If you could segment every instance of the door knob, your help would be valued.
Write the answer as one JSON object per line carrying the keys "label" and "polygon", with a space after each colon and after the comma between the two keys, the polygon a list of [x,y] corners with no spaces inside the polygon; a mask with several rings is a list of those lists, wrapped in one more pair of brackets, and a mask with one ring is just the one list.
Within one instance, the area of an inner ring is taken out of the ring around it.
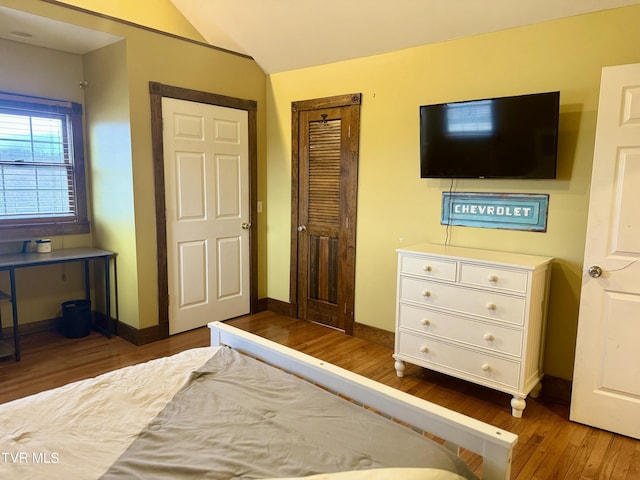
{"label": "door knob", "polygon": [[251,227],[251,223],[245,222],[243,222],[241,226],[243,230],[249,230]]}
{"label": "door knob", "polygon": [[595,265],[588,267],[588,274],[593,278],[598,278],[602,275],[603,271],[602,268],[596,265]]}
{"label": "door knob", "polygon": [[298,232],[305,232],[307,228],[306,225],[302,224],[304,225],[299,225],[297,228]]}

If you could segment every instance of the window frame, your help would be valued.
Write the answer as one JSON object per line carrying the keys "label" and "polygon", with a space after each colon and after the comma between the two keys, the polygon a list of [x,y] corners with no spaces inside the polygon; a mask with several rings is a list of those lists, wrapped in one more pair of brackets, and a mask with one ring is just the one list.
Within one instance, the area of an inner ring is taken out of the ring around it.
{"label": "window frame", "polygon": [[90,232],[90,223],[88,217],[85,165],[83,130],[83,109],[81,104],[73,102],[26,96],[0,92],[0,106],[27,114],[35,112],[65,114],[71,124],[71,138],[67,139],[71,143],[73,154],[73,162],[71,170],[73,172],[75,215],[67,218],[53,217],[14,219],[0,219],[0,238],[6,241],[21,240],[60,235],[83,234]]}

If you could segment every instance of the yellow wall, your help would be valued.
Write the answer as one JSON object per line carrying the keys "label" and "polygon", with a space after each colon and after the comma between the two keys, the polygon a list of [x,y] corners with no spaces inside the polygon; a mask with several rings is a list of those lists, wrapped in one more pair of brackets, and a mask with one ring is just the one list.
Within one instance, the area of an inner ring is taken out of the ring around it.
{"label": "yellow wall", "polygon": [[[253,60],[231,55],[190,43],[178,42],[171,38],[155,35],[151,44],[148,32],[134,29],[127,34],[127,55],[128,61],[133,162],[134,198],[136,221],[136,249],[138,256],[138,274],[141,280],[138,293],[140,304],[140,328],[157,324],[158,315],[155,248],[156,242],[155,217],[152,213],[155,208],[155,194],[152,180],[153,174],[151,142],[150,109],[148,82],[152,81],[239,98],[255,100],[258,104],[258,163],[260,172],[265,162],[264,154],[266,141],[265,128],[266,115],[265,108],[265,75]],[[262,272],[266,270],[266,258],[262,264],[259,258],[257,271]],[[266,286],[263,282],[259,287],[259,292],[266,293]],[[259,242],[267,243],[261,234],[259,224]],[[149,54],[154,51],[162,54]],[[259,191],[258,198],[264,194]],[[263,275],[259,273],[259,282]]]}
{"label": "yellow wall", "polygon": [[[158,313],[155,196],[153,174],[149,88],[150,81],[256,101],[258,106],[258,151],[259,189],[265,188],[264,171],[266,144],[266,77],[254,61],[245,57],[230,54],[192,42],[182,40],[75,10],[36,0],[0,0],[0,5],[119,36],[126,39],[119,43],[87,54],[77,62],[79,73],[72,86],[80,92],[79,83],[84,77],[88,82],[86,93],[89,192],[92,203],[90,214],[93,227],[91,238],[85,243],[117,252],[119,320],[136,328],[144,328],[158,324]],[[262,256],[262,264],[258,264],[259,296],[266,296],[266,257]],[[29,80],[40,86],[50,81],[54,76],[45,70]],[[259,250],[266,251],[263,221],[258,218]],[[59,248],[62,241],[67,247],[72,238],[54,238],[53,248]],[[50,313],[33,319],[41,320],[57,316]],[[24,63],[29,66],[33,57],[24,54]],[[60,278],[53,276],[47,279],[58,286]],[[61,307],[57,299],[53,302],[43,298],[43,302]],[[26,67],[16,72],[18,79],[27,71]],[[267,195],[259,190],[258,199]],[[39,298],[34,290],[32,297]]]}
{"label": "yellow wall", "polygon": [[[92,232],[97,246],[117,252],[118,294],[118,317],[126,323],[135,323],[130,319],[137,319],[139,309],[137,264],[135,212],[133,198],[134,192],[130,120],[130,103],[126,47],[126,39],[83,55],[85,91],[87,105],[86,122],[88,127],[85,137],[90,160],[89,181],[92,203]],[[101,311],[105,311],[102,305],[97,306]],[[113,302],[112,311],[117,307]]]}
{"label": "yellow wall", "polygon": [[[119,289],[121,298],[133,311],[120,320],[140,328],[157,323],[154,198],[153,193],[148,90],[148,80],[257,100],[258,108],[259,198],[266,210],[259,218],[259,296],[289,301],[290,195],[290,102],[354,92],[363,93],[359,182],[355,321],[387,330],[393,330],[395,290],[395,248],[425,241],[444,243],[445,229],[439,223],[442,192],[449,189],[449,181],[420,179],[418,161],[418,105],[431,103],[552,90],[561,90],[559,179],[550,181],[468,180],[455,182],[455,191],[550,193],[549,223],[546,234],[458,227],[450,229],[451,244],[555,256],[545,366],[547,374],[570,379],[572,369],[600,72],[602,66],[640,62],[639,5],[323,66],[265,76],[254,62],[37,0],[0,0],[0,4],[125,37],[126,43],[85,57],[84,66],[97,83],[115,72],[126,77],[128,95],[131,165],[125,165],[126,145],[121,145],[120,169],[132,171],[122,194],[131,198],[111,208],[107,203],[110,188],[117,187],[113,179],[97,188],[91,178],[95,206],[93,244],[119,251],[118,272],[132,282],[128,290]],[[74,0],[66,3],[198,40],[199,36],[167,0],[158,0],[152,9],[147,2]],[[66,243],[85,243],[83,236],[65,238]],[[102,156],[96,167],[109,164]],[[47,83],[35,81],[36,89]]]}
{"label": "yellow wall", "polygon": [[359,59],[270,75],[268,82],[268,297],[289,301],[290,190],[291,172],[290,105],[292,101],[356,92],[362,92],[358,209],[355,312],[355,321],[390,331],[394,328],[395,306],[396,248],[426,241],[444,244],[446,228],[439,223],[442,193],[450,188],[450,181],[419,179],[419,105],[479,98],[561,90],[561,106],[558,180],[458,180],[453,189],[462,192],[548,193],[550,197],[547,233],[537,233],[462,227],[450,228],[450,243],[456,245],[554,256],[545,365],[545,373],[569,379],[572,374],[596,116],[601,68],[606,65],[640,62],[639,6],[635,6]]}

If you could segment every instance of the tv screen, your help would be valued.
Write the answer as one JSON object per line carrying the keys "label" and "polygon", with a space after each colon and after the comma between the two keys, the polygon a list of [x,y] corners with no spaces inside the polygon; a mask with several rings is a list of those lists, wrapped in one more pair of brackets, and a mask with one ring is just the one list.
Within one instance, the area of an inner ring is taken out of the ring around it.
{"label": "tv screen", "polygon": [[559,109],[559,91],[534,94],[420,106],[420,158],[422,178],[495,178],[552,179],[556,177],[557,148]]}

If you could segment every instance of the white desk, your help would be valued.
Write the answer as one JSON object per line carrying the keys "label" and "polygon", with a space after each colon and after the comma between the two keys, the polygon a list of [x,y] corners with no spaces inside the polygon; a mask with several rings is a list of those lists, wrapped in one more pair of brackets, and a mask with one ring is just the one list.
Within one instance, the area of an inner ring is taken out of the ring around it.
{"label": "white desk", "polygon": [[0,255],[0,271],[8,271],[10,278],[10,290],[9,294],[12,305],[15,352],[16,361],[20,361],[20,353],[18,329],[18,322],[17,295],[15,277],[15,270],[24,268],[72,262],[83,262],[85,273],[85,296],[86,300],[91,300],[89,261],[96,259],[102,259],[104,263],[104,274],[107,324],[106,328],[103,332],[107,337],[111,337],[111,293],[109,264],[112,258],[115,264],[115,253],[95,248],[83,247],[79,248],[69,248],[54,250],[49,253],[21,253]]}

